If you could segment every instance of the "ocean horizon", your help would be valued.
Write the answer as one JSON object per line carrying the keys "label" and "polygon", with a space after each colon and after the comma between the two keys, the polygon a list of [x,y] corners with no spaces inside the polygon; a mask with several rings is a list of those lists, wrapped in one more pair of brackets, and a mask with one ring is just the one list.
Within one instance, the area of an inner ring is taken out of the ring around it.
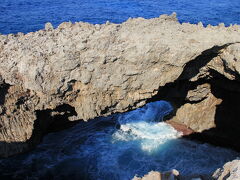
{"label": "ocean horizon", "polygon": [[56,1],[46,0],[3,0],[0,4],[0,33],[5,34],[22,32],[25,33],[36,31],[44,28],[45,23],[50,22],[56,27],[63,22],[77,22],[81,21],[96,24],[102,24],[108,21],[115,23],[121,23],[125,21],[129,18],[143,17],[144,18],[151,18],[158,17],[163,14],[169,14],[176,12],[180,22],[187,22],[195,24],[201,21],[205,26],[209,24],[214,25],[224,22],[227,27],[231,24],[240,24],[240,5],[239,0],[226,1],[224,0],[211,0],[207,1],[197,0],[110,0],[61,0]]}

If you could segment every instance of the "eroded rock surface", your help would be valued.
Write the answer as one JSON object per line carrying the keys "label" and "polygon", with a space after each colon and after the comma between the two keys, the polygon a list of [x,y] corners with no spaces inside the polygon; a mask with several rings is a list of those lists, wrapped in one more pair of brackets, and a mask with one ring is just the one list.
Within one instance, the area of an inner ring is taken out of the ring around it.
{"label": "eroded rock surface", "polygon": [[198,103],[187,103],[182,106],[177,110],[176,114],[177,115],[170,120],[182,123],[186,125],[195,132],[201,132],[204,130],[212,128],[216,126],[215,124],[215,120],[216,106],[220,104],[223,100],[216,98],[213,94],[209,94],[207,98],[203,100]]}
{"label": "eroded rock surface", "polygon": [[[176,170],[175,169],[170,171],[165,172],[151,171],[147,174],[142,177],[139,177],[135,176],[132,180],[211,180],[214,178],[210,175],[200,175],[183,176]],[[221,180],[223,179],[218,179]]]}
{"label": "eroded rock surface", "polygon": [[211,175],[203,175],[199,174],[199,175],[186,176],[182,176],[177,170],[173,170],[168,172],[163,172],[163,173],[156,171],[152,171],[142,177],[143,178],[135,176],[133,179],[134,180],[176,180],[174,179],[181,180],[213,180],[239,180],[240,178],[240,160],[238,159],[237,159],[230,162],[227,162],[223,167],[218,169]]}
{"label": "eroded rock surface", "polygon": [[239,180],[240,178],[240,160],[233,160],[233,161],[226,163],[223,167],[216,170],[213,175],[213,178],[219,180]]}
{"label": "eroded rock surface", "polygon": [[172,171],[161,173],[156,171],[152,171],[148,173],[149,174],[143,176],[142,178],[140,177],[135,176],[132,180],[177,180],[179,175],[179,172],[176,170],[172,170]]}
{"label": "eroded rock surface", "polygon": [[[198,86],[209,82],[197,83],[202,80],[206,81],[216,78],[218,73],[230,81],[238,82],[231,87],[227,87],[220,83],[225,88],[229,91],[239,91],[240,35],[240,26],[227,27],[219,26],[213,26],[203,27],[201,23],[197,25],[186,23],[180,24],[174,14],[171,16],[163,15],[158,18],[150,19],[137,18],[129,20],[121,24],[112,24],[94,25],[86,23],[62,23],[56,30],[49,24],[42,30],[25,34],[19,33],[15,35],[0,35],[0,81],[1,85],[0,114],[0,156],[7,156],[22,152],[27,149],[33,144],[38,142],[41,137],[51,124],[59,118],[71,121],[78,120],[88,120],[96,117],[129,110],[144,105],[147,101],[161,92],[161,87],[181,81],[196,83],[196,90],[183,87],[185,94],[177,89],[169,90],[168,97],[180,97],[186,99],[180,106],[176,119],[197,131],[205,129],[198,121],[209,121],[208,128],[215,126],[213,122],[213,115],[217,105],[221,103],[221,99],[211,92],[212,83],[206,86]],[[192,127],[190,122],[198,122]],[[200,113],[206,110],[205,117]],[[182,115],[187,116],[183,122]],[[205,106],[211,105],[210,110]],[[184,113],[191,110],[187,115]],[[193,117],[192,112],[197,114]]]}

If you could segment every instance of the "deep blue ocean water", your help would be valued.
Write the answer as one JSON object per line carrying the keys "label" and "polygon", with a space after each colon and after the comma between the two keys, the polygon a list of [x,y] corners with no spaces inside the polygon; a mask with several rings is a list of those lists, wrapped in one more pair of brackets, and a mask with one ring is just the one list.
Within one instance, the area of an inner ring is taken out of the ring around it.
{"label": "deep blue ocean water", "polygon": [[83,21],[93,23],[105,23],[107,20],[116,23],[120,23],[126,20],[130,17],[141,17],[148,18],[157,17],[162,14],[170,14],[173,12],[177,12],[178,16],[180,22],[186,22],[197,23],[201,20],[205,25],[210,24],[215,25],[223,21],[227,25],[236,23],[240,25],[240,0],[1,0],[0,5],[0,33],[4,34],[21,32],[25,33],[38,30],[43,28],[46,22],[51,22],[56,28],[61,22],[68,21],[76,22]]}
{"label": "deep blue ocean water", "polygon": [[143,107],[136,110],[103,118],[98,118],[86,123],[82,122],[72,128],[56,133],[51,133],[45,137],[43,141],[34,151],[11,158],[0,160],[0,179],[26,179],[30,180],[41,179],[55,179],[60,180],[64,179],[79,180],[131,180],[135,175],[142,176],[151,170],[166,171],[176,168],[182,175],[205,174],[211,174],[225,163],[234,159],[240,155],[232,150],[213,146],[206,143],[200,143],[180,138],[181,134],[172,127],[164,122],[162,122],[162,118],[172,110],[172,106],[167,101],[157,101],[159,102],[150,103]]}

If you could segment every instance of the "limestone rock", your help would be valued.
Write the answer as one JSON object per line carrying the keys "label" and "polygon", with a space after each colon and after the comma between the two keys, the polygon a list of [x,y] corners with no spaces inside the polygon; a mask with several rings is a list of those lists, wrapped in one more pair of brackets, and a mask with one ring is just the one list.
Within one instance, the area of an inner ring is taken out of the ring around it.
{"label": "limestone rock", "polygon": [[[177,110],[176,115],[176,116],[171,119],[171,121],[181,123],[185,125],[196,132],[201,132],[208,129],[215,127],[215,118],[214,118],[216,110],[216,106],[220,104],[223,100],[216,98],[213,94],[209,94],[207,98],[200,102],[195,104],[196,103],[187,103],[182,106]],[[198,97],[197,95],[196,98]]]}
{"label": "limestone rock", "polygon": [[233,160],[233,161],[226,163],[223,167],[216,170],[213,175],[213,178],[219,180],[239,180],[240,178],[240,160]]}
{"label": "limestone rock", "polygon": [[37,100],[36,97],[31,91],[25,91],[19,86],[10,86],[4,85],[1,89],[1,99],[0,106],[1,110],[0,117],[0,130],[1,134],[0,139],[0,156],[8,156],[28,149],[26,142],[31,138],[33,130],[34,122],[37,118],[34,110],[34,106]]}
{"label": "limestone rock", "polygon": [[50,31],[54,29],[52,24],[49,22],[45,24],[45,29],[46,31]]}
{"label": "limestone rock", "polygon": [[206,84],[208,83],[204,84],[198,85],[196,89],[188,91],[188,93],[186,99],[192,102],[200,101],[207,97],[209,94],[211,90],[210,85],[211,84]]}
{"label": "limestone rock", "polygon": [[[124,112],[141,106],[158,93],[159,89],[167,84],[182,80],[197,81],[202,78],[211,78],[210,70],[214,70],[229,79],[237,80],[239,75],[239,53],[240,31],[239,26],[230,27],[216,26],[206,27],[186,23],[180,24],[177,20],[175,14],[171,16],[163,15],[158,18],[148,19],[141,18],[131,19],[121,24],[110,24],[94,25],[80,22],[74,24],[67,22],[60,24],[58,28],[54,28],[47,23],[45,29],[25,34],[12,35],[0,35],[0,83],[6,85],[10,89],[1,86],[1,93],[0,136],[0,156],[6,156],[21,152],[34,142],[32,136],[43,136],[42,131],[46,131],[57,115],[70,120],[88,120],[99,116],[103,116],[118,112]],[[199,94],[206,96],[199,106],[190,108],[197,113],[204,109],[209,105],[215,106],[219,101],[204,90]],[[189,100],[200,100],[196,92],[189,92]],[[13,146],[17,144],[19,150],[7,150],[9,146]],[[199,121],[203,119],[199,114],[199,118],[187,121]],[[205,118],[212,118],[212,116],[206,114]],[[198,131],[202,127],[193,127]],[[210,112],[215,111],[212,106]]]}
{"label": "limestone rock", "polygon": [[133,179],[134,180],[176,180],[179,175],[179,172],[178,171],[174,169],[174,170],[167,172],[162,173],[155,171],[153,171],[149,172],[147,175],[143,175],[145,176],[141,178],[135,176]]}

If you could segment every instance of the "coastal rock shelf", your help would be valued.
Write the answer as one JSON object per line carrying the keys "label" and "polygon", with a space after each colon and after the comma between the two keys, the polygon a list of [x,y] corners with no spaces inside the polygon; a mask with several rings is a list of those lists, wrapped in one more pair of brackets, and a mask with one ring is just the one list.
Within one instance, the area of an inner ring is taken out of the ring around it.
{"label": "coastal rock shelf", "polygon": [[161,173],[156,171],[152,171],[147,174],[143,177],[142,178],[138,177],[135,176],[132,180],[171,180],[175,179],[180,180],[192,180],[197,179],[201,180],[208,179],[216,179],[221,180],[225,179],[230,180],[235,180],[240,179],[240,160],[235,160],[225,164],[222,168],[217,169],[213,174],[212,176],[192,175],[194,176],[181,176],[177,170],[173,170],[168,172]]}
{"label": "coastal rock shelf", "polygon": [[[42,136],[48,132],[74,124],[76,120],[87,120],[119,112],[123,112],[140,107],[150,101],[162,99],[168,100],[175,108],[174,113],[168,117],[168,121],[183,124],[199,134],[193,136],[201,137],[206,135],[215,139],[237,138],[239,134],[237,117],[239,110],[239,98],[240,85],[239,81],[240,63],[240,27],[236,25],[224,28],[224,25],[203,27],[201,23],[197,25],[186,23],[180,24],[177,19],[175,13],[170,16],[163,15],[157,18],[147,20],[142,18],[131,19],[121,24],[106,23],[99,26],[81,22],[73,24],[69,22],[62,23],[58,28],[54,29],[50,23],[46,24],[45,29],[25,34],[20,33],[16,34],[0,35],[0,156],[5,157],[26,151],[40,142]],[[228,145],[239,148],[239,144],[227,140]]]}

